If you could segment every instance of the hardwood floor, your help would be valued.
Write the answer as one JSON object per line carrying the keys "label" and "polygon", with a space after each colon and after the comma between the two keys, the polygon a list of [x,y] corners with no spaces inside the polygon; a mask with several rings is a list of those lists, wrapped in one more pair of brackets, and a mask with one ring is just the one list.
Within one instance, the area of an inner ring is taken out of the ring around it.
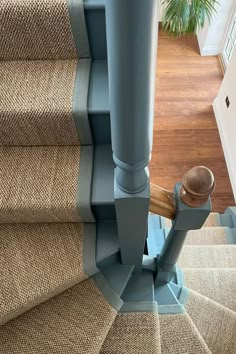
{"label": "hardwood floor", "polygon": [[212,103],[218,92],[222,79],[222,71],[217,57],[200,57],[197,39],[193,37],[172,38],[160,30],[159,36],[158,55],[156,81],[156,91],[153,152],[150,167],[151,182],[173,191],[175,183],[181,181],[184,173],[191,168],[198,165],[203,165],[210,168],[214,173],[216,181],[216,188],[212,198],[214,211],[222,212],[229,206],[235,205],[220,139],[212,107]]}

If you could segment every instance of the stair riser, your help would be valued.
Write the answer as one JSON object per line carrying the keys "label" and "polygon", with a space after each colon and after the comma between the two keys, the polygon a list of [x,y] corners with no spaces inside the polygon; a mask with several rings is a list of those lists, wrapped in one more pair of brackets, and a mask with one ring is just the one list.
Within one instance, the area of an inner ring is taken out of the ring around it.
{"label": "stair riser", "polygon": [[105,18],[105,10],[104,1],[99,0],[96,5],[90,0],[84,0],[85,8],[85,16],[88,33],[90,45],[91,52],[93,59],[99,60],[108,58],[107,57],[106,31]]}

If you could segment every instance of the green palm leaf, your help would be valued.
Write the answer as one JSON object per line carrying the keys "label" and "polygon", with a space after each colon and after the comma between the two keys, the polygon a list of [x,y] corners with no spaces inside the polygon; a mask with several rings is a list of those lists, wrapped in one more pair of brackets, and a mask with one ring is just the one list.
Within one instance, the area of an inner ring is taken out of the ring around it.
{"label": "green palm leaf", "polygon": [[219,2],[216,0],[165,0],[161,2],[165,8],[162,21],[164,30],[168,31],[170,35],[179,36],[188,33],[196,33],[199,29],[203,27],[205,22],[206,18],[211,21],[212,17],[216,12],[216,6]]}

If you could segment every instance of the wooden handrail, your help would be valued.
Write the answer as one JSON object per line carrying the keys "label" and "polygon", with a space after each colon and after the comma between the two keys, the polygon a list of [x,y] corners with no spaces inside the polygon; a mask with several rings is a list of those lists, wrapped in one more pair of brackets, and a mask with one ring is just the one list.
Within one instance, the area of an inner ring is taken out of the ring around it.
{"label": "wooden handrail", "polygon": [[[180,192],[180,198],[183,203],[193,208],[198,208],[204,205],[207,201],[209,197],[213,192],[215,188],[215,180],[212,171],[207,168],[203,166],[198,166],[191,169],[184,175],[182,184]],[[176,208],[175,195],[171,192],[160,187],[154,184],[150,184],[150,203],[149,210],[152,212],[173,220],[176,214]]]}
{"label": "wooden handrail", "polygon": [[154,213],[170,219],[174,219],[175,218],[176,210],[175,197],[173,193],[156,185],[151,183],[150,186],[151,191],[150,194],[150,203],[149,210]]}

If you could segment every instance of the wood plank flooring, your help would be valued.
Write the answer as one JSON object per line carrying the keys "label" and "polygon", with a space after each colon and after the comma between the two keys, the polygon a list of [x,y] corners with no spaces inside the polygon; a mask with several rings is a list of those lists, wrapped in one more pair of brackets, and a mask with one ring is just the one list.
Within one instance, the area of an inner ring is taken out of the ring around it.
{"label": "wood plank flooring", "polygon": [[227,207],[235,204],[219,135],[212,107],[212,103],[218,92],[222,79],[222,71],[217,57],[200,57],[197,38],[188,36],[180,38],[169,37],[166,33],[160,30],[159,37],[156,83],[155,117],[154,126],[154,143],[150,168],[151,182],[173,191],[175,183],[181,181],[184,173],[191,168],[198,165],[204,165],[212,170],[216,179],[216,189],[212,197],[214,211],[223,212]]}

